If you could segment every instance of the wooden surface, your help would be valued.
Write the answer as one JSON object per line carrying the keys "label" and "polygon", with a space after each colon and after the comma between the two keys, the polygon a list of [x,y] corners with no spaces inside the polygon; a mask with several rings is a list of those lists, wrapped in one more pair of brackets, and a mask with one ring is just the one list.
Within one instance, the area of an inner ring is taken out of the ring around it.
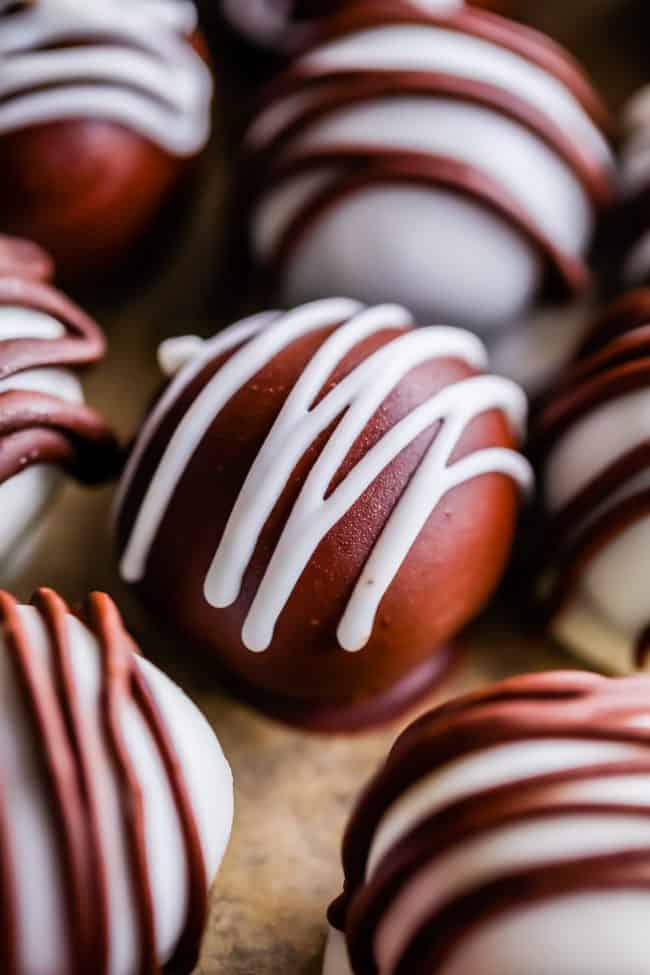
{"label": "wooden surface", "polygon": [[[39,584],[54,586],[73,602],[95,587],[114,594],[145,651],[181,682],[210,719],[232,764],[236,787],[236,821],[230,848],[214,892],[213,908],[199,971],[205,975],[314,975],[319,972],[325,932],[325,908],[340,889],[339,843],[352,801],[397,734],[397,725],[368,736],[349,739],[323,739],[302,735],[259,718],[204,683],[199,662],[182,657],[187,652],[146,618],[115,575],[108,526],[111,490],[88,494],[70,486],[55,506],[29,567],[16,582],[17,593],[26,597]],[[251,95],[251,65],[228,51],[215,51],[219,104],[217,132],[182,236],[155,275],[125,292],[117,290],[93,309],[108,331],[111,347],[107,364],[87,378],[88,399],[105,410],[125,437],[130,435],[158,381],[154,349],[168,335],[213,332],[240,301],[229,266],[230,248],[222,233],[228,199],[229,165],[243,106]],[[647,35],[636,22],[645,0],[630,5],[624,16],[609,17],[605,0],[593,0],[600,13],[585,12],[586,0],[535,0],[532,20],[541,21],[583,57],[609,93],[614,107],[644,76],[642,43]],[[441,690],[443,697],[509,673],[571,664],[558,650],[518,634],[502,610],[494,611],[468,637],[464,661]]]}

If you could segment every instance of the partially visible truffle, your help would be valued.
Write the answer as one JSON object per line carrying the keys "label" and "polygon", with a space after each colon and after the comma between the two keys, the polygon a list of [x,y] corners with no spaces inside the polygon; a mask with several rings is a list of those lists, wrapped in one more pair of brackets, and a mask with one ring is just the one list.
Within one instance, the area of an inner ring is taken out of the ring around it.
{"label": "partially visible truffle", "polygon": [[104,337],[98,325],[46,281],[53,268],[47,255],[31,243],[0,236],[0,577],[6,582],[11,576],[33,528],[50,502],[65,473],[89,484],[99,483],[117,474],[120,459],[119,448],[106,422],[96,411],[85,405],[81,386],[75,374],[78,368],[102,359],[105,349]]}
{"label": "partially visible truffle", "polygon": [[650,905],[648,862],[650,855],[650,678],[612,680],[584,673],[565,672],[517,677],[454,701],[422,717],[399,738],[387,760],[360,799],[347,830],[343,848],[345,894],[330,910],[331,933],[323,975],[577,975],[638,975],[646,964],[647,918]]}
{"label": "partially visible truffle", "polygon": [[163,971],[186,975],[194,970],[207,917],[209,888],[216,875],[229,838],[233,807],[231,774],[217,740],[203,717],[180,689],[140,656],[109,597],[97,592],[90,597],[83,615],[73,615],[59,596],[43,588],[29,605],[20,605],[7,592],[0,592],[0,875],[0,959],[5,975],[58,975],[68,973],[107,975],[156,975]]}
{"label": "partially visible truffle", "polygon": [[542,540],[531,554],[531,571],[537,575],[536,595],[545,623],[558,638],[590,662],[609,672],[628,672],[648,665],[650,610],[647,595],[647,581],[650,576],[650,289],[629,293],[606,311],[588,334],[576,360],[549,395],[534,424],[531,449],[539,468],[543,507]]}
{"label": "partially visible truffle", "polygon": [[621,164],[623,200],[613,223],[611,238],[611,250],[616,252],[613,260],[619,270],[618,285],[623,288],[650,284],[650,85],[640,91],[629,103],[624,113],[624,138],[621,151]]}
{"label": "partially visible truffle", "polygon": [[443,327],[417,328],[410,314],[395,304],[369,308],[348,299],[329,299],[285,312],[268,312],[236,324],[207,342],[183,338],[164,345],[160,359],[172,378],[145,421],[127,466],[116,505],[121,575],[136,587],[149,606],[186,634],[186,651],[204,674],[212,668],[245,699],[269,713],[320,730],[349,730],[389,719],[429,690],[448,662],[450,639],[486,604],[502,573],[514,533],[519,491],[531,485],[530,467],[515,449],[525,423],[527,401],[519,388],[508,380],[484,374],[486,355],[480,341],[467,332]]}
{"label": "partially visible truffle", "polygon": [[251,203],[250,242],[254,262],[287,304],[343,293],[367,302],[400,300],[423,321],[439,321],[488,334],[517,320],[547,300],[565,301],[586,289],[589,277],[586,260],[597,214],[613,200],[614,166],[606,135],[611,120],[580,67],[549,38],[497,15],[466,6],[449,13],[428,12],[409,0],[361,0],[321,23],[317,39],[269,88],[245,141],[244,187]]}
{"label": "partially visible truffle", "polygon": [[106,276],[144,234],[193,157],[203,148],[210,131],[211,74],[195,47],[201,47],[193,4],[184,0],[73,2],[64,0],[0,4],[0,210],[3,230],[34,239],[52,254],[62,279],[82,279],[89,273]]}

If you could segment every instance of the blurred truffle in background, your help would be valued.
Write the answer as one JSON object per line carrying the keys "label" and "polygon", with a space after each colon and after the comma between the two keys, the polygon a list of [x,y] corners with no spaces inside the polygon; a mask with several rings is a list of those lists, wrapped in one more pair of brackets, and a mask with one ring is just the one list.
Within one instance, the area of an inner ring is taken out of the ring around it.
{"label": "blurred truffle in background", "polygon": [[53,255],[61,279],[80,282],[90,275],[100,277],[110,274],[148,230],[190,163],[209,140],[212,85],[194,5],[186,0],[149,0],[145,3],[105,0],[101,3],[71,3],[67,0],[44,0],[38,3],[5,3],[0,9],[0,208],[3,229],[35,240]]}
{"label": "blurred truffle in background", "polygon": [[600,315],[585,338],[578,355],[548,395],[532,427],[531,451],[538,467],[543,510],[537,546],[529,553],[530,571],[537,576],[536,595],[543,621],[553,635],[592,665],[618,674],[648,667],[650,644],[650,618],[646,582],[650,574],[650,289],[640,289],[624,296]]}
{"label": "blurred truffle in background", "polygon": [[81,368],[104,358],[105,339],[98,325],[48,282],[54,268],[48,255],[34,244],[0,235],[0,582],[5,586],[28,558],[36,527],[40,524],[67,474],[86,484],[98,484],[116,475],[122,456],[105,418],[84,403],[84,394],[77,375]]}
{"label": "blurred truffle in background", "polygon": [[547,303],[566,304],[589,289],[587,257],[599,214],[612,203],[615,193],[615,163],[607,141],[612,122],[602,102],[577,63],[551,39],[518,24],[468,6],[436,14],[413,2],[383,3],[360,0],[320,23],[317,42],[295,60],[268,88],[245,140],[242,197],[250,202],[250,246],[254,262],[270,290],[288,304],[343,293],[367,302],[398,300],[413,310],[420,321],[459,325],[487,335],[520,321]]}

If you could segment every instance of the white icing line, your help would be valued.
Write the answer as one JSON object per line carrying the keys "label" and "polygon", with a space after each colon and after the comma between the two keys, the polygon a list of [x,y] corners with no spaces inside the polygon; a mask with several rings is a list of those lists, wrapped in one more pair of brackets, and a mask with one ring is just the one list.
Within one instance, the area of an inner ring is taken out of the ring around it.
{"label": "white icing line", "polygon": [[[453,463],[449,463],[465,430],[475,417],[498,408],[521,434],[527,413],[525,394],[509,380],[483,375],[456,382],[436,393],[392,427],[326,498],[328,488],[356,440],[391,392],[412,369],[435,358],[459,358],[478,370],[486,366],[486,353],[479,339],[464,331],[442,327],[410,329],[362,361],[314,407],[314,399],[351,349],[370,335],[387,328],[409,328],[412,317],[399,306],[386,305],[366,310],[356,302],[335,299],[309,305],[248,330],[253,337],[235,352],[200,393],[175,430],[143,501],[121,561],[122,576],[131,583],[143,577],[149,552],[178,482],[212,422],[229,399],[286,346],[308,332],[344,321],[319,348],[292,389],[248,475],[233,509],[204,584],[204,597],[215,608],[235,603],[261,531],[304,452],[337,418],[341,418],[306,479],[252,603],[242,631],[242,641],[252,651],[261,652],[269,647],[277,620],[297,582],[321,541],[387,466],[424,431],[440,421],[442,425],[388,521],[357,584],[339,627],[338,638],[344,650],[359,651],[369,639],[379,604],[435,507],[453,487],[487,473],[503,473],[526,490],[532,486],[532,472],[524,457],[507,448],[486,448]],[[121,501],[149,440],[173,402],[214,352],[214,340],[177,375],[142,433],[120,492]],[[218,338],[227,345],[230,337],[244,327],[240,324]]]}
{"label": "white icing line", "polygon": [[[144,576],[148,554],[168,505],[185,468],[214,419],[233,395],[290,342],[303,335],[349,317],[362,307],[356,302],[334,299],[305,306],[281,317],[249,342],[230,358],[200,393],[180,423],[169,443],[143,501],[121,562],[121,572],[126,581],[135,582]],[[135,461],[126,472],[127,486],[136,465]],[[227,342],[234,334],[232,329],[218,337]],[[173,401],[171,391],[165,397],[166,409]],[[248,325],[256,332],[260,332],[263,323],[258,320],[257,327]],[[245,323],[234,328],[245,330]],[[178,377],[180,387],[184,373]],[[242,339],[241,334],[237,339],[237,345]]]}

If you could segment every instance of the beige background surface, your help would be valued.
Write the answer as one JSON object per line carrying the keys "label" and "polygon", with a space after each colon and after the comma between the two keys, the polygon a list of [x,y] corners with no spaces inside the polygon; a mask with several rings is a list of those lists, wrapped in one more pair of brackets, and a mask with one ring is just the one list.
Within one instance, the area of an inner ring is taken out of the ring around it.
{"label": "beige background surface", "polygon": [[[325,907],[340,890],[339,847],[343,826],[356,792],[384,754],[400,728],[394,726],[372,735],[350,739],[323,739],[302,735],[257,717],[203,682],[199,662],[183,659],[187,651],[145,618],[114,573],[108,529],[111,490],[87,494],[71,486],[60,498],[39,540],[31,566],[16,582],[17,592],[26,597],[36,585],[52,585],[74,602],[92,588],[103,588],[114,594],[145,651],[179,679],[210,719],[232,764],[236,785],[236,823],[230,848],[214,893],[212,915],[199,971],[205,975],[311,975],[318,972],[325,934]],[[111,349],[106,365],[87,378],[89,400],[107,411],[125,437],[130,435],[158,381],[154,352],[160,339],[173,334],[213,332],[233,307],[233,282],[228,270],[229,249],[222,232],[228,194],[228,146],[252,90],[251,65],[218,50],[215,55],[220,121],[183,239],[165,261],[157,276],[125,294],[117,293],[93,309],[108,331]],[[633,1],[622,14],[611,15],[605,0],[538,0],[529,5],[531,20],[546,26],[584,57],[617,108],[623,96],[644,79],[645,31],[639,18],[647,0]],[[519,634],[506,620],[504,610],[495,610],[468,637],[464,662],[440,691],[444,696],[508,673],[570,664],[558,650]],[[229,140],[218,134],[229,130]]]}

